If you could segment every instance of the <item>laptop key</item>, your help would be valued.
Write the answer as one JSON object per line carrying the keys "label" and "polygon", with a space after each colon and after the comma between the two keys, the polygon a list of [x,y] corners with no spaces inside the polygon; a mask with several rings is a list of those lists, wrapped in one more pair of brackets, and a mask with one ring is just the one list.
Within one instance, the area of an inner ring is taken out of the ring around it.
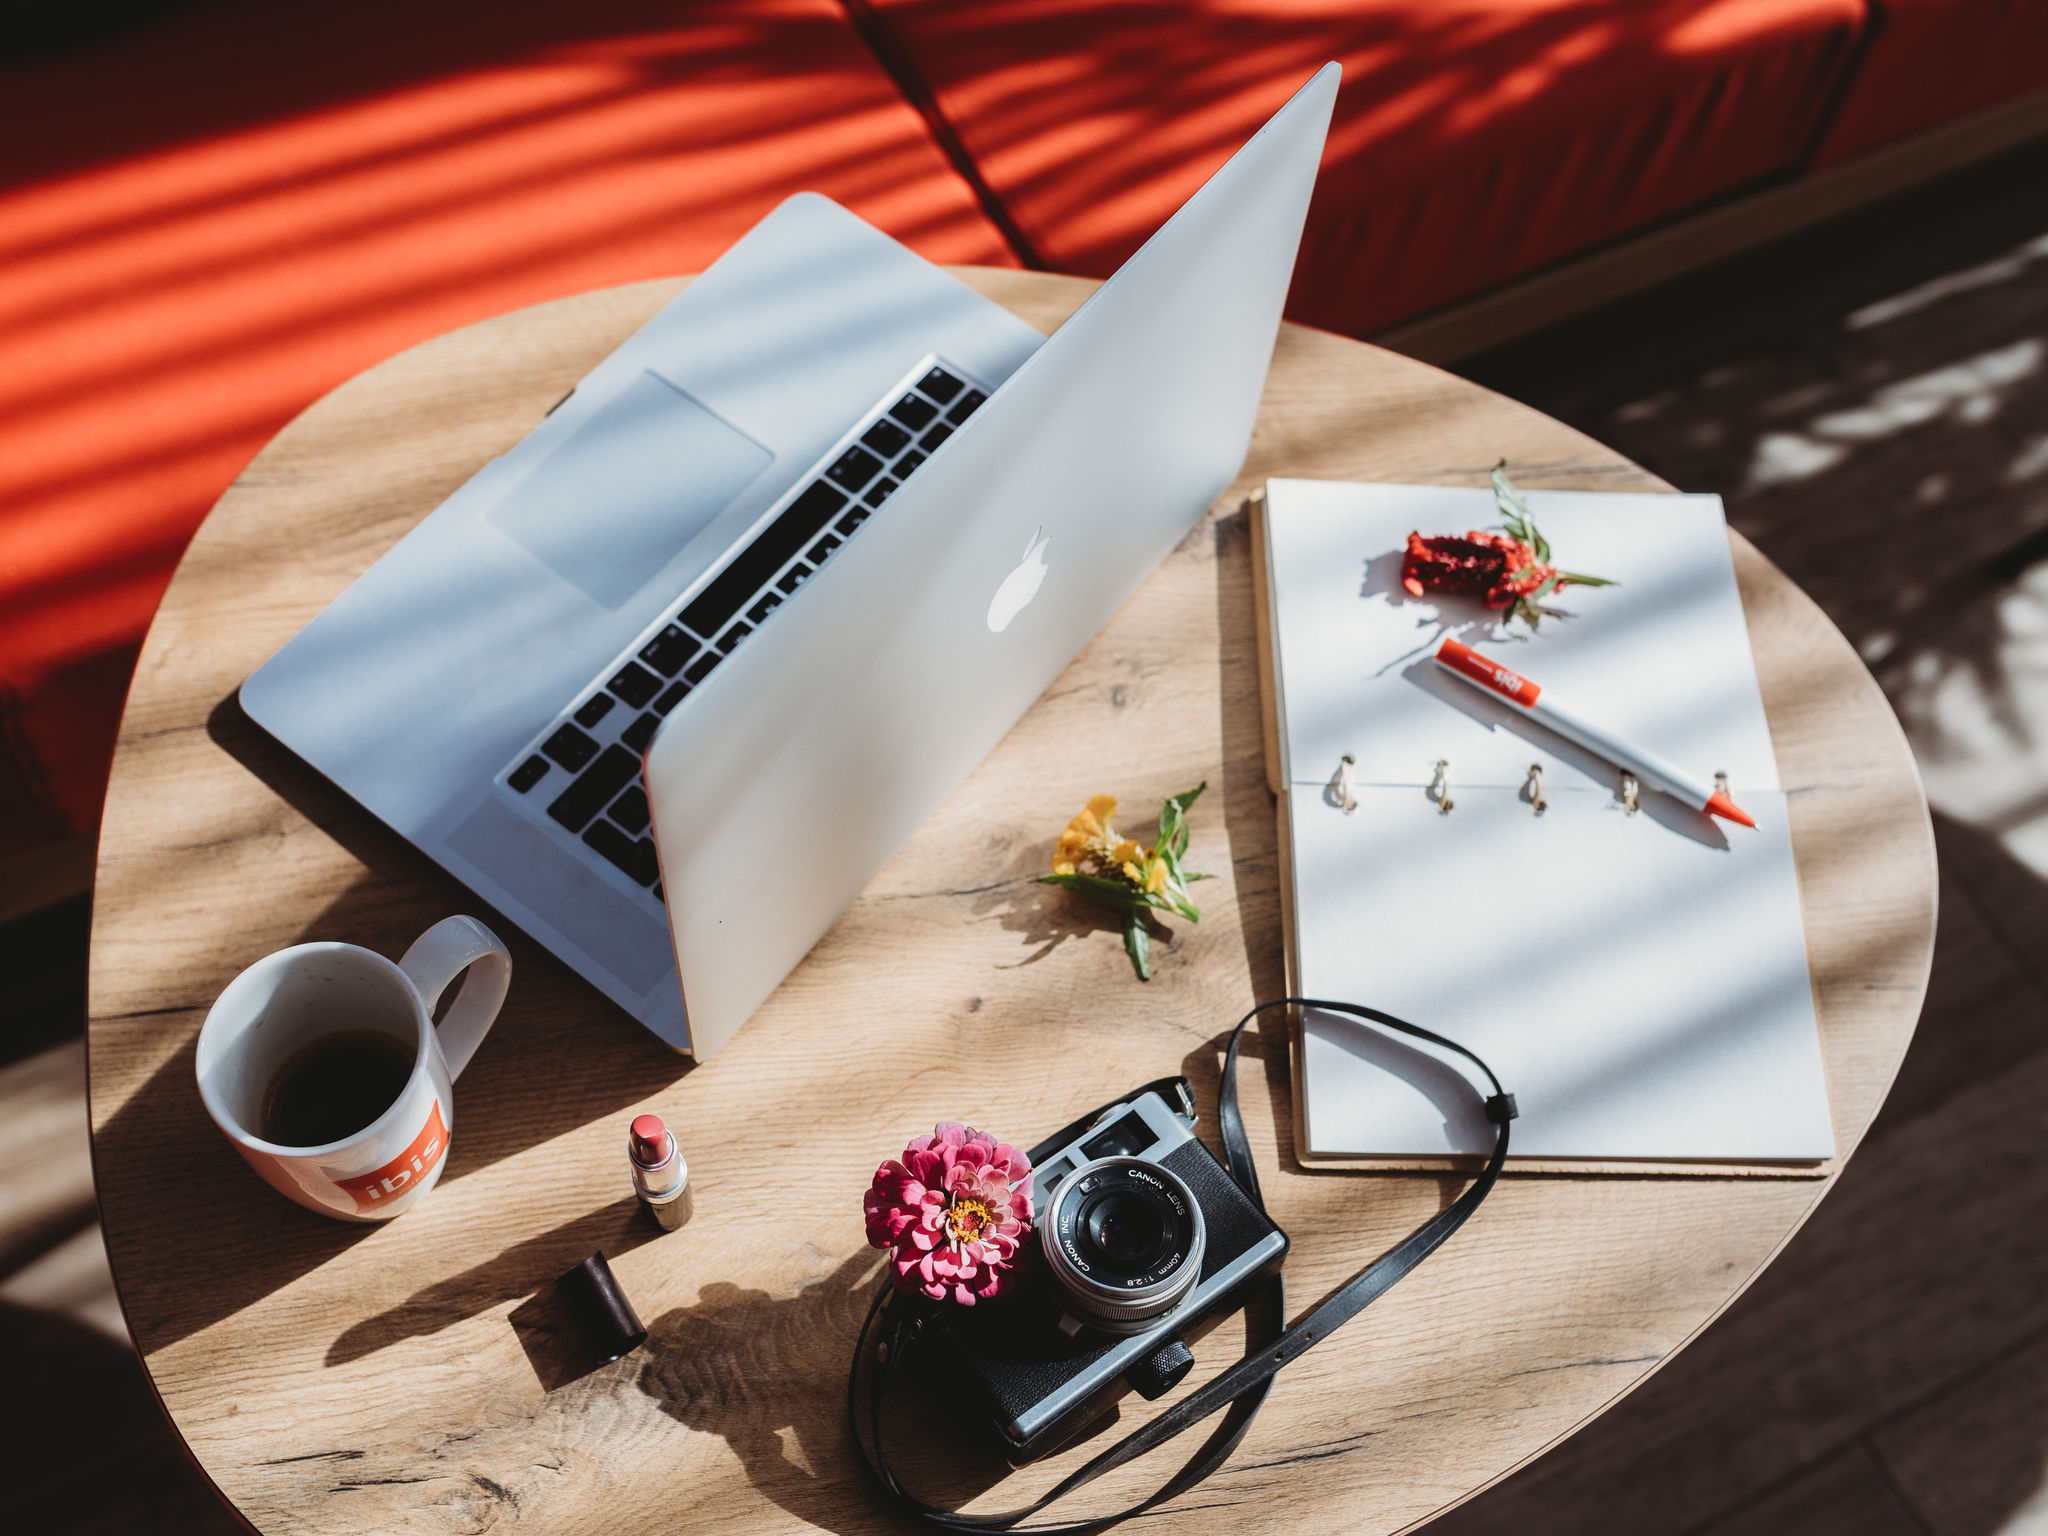
{"label": "laptop key", "polygon": [[542,780],[551,769],[547,759],[537,754],[530,757],[508,777],[508,785],[518,793],[525,793]]}
{"label": "laptop key", "polygon": [[[868,490],[862,499],[869,507],[879,507],[898,486],[899,482],[891,478],[885,477]],[[864,518],[866,514],[861,512],[860,516]]]}
{"label": "laptop key", "polygon": [[708,637],[718,634],[756,591],[795,556],[812,537],[846,506],[848,497],[840,490],[823,479],[812,482],[743,553],[738,556],[681,614],[681,621],[698,635]]}
{"label": "laptop key", "polygon": [[917,389],[942,404],[950,402],[963,387],[963,381],[938,367],[934,367],[918,382]]}
{"label": "laptop key", "polygon": [[629,788],[614,801],[608,812],[609,818],[628,831],[637,834],[646,830],[650,819],[649,806],[643,789],[637,785]]}
{"label": "laptop key", "polygon": [[654,703],[652,707],[656,714],[665,717],[684,699],[691,690],[690,683],[679,681],[670,685]]}
{"label": "laptop key", "polygon": [[986,394],[978,389],[971,389],[947,412],[947,420],[955,425],[965,421],[987,398]]}
{"label": "laptop key", "polygon": [[815,565],[822,565],[825,561],[840,545],[840,540],[828,533],[821,538],[807,553],[807,558]]}
{"label": "laptop key", "polygon": [[867,484],[882,467],[882,461],[862,446],[855,445],[848,450],[825,471],[828,478],[850,491],[858,490]]}
{"label": "laptop key", "polygon": [[620,734],[620,742],[634,752],[644,753],[661,722],[662,716],[650,711],[637,716]]}
{"label": "laptop key", "polygon": [[773,609],[780,606],[782,599],[779,595],[771,592],[763,595],[760,600],[749,609],[747,616],[750,622],[755,625],[761,624]]}
{"label": "laptop key", "polygon": [[543,743],[541,750],[547,757],[573,772],[583,767],[598,751],[597,743],[573,725],[565,723]]}
{"label": "laptop key", "polygon": [[607,684],[607,688],[635,708],[643,707],[661,691],[662,680],[634,662],[628,662]]}
{"label": "laptop key", "polygon": [[889,415],[913,432],[921,431],[938,414],[937,409],[929,402],[914,394],[905,396],[890,408]]}
{"label": "laptop key", "polygon": [[701,684],[720,663],[723,659],[723,655],[715,651],[709,651],[697,658],[686,670],[684,676],[686,681],[693,685]]}
{"label": "laptop key", "polygon": [[870,514],[863,508],[856,507],[850,511],[833,526],[843,536],[851,536]]}
{"label": "laptop key", "polygon": [[776,584],[778,589],[785,595],[792,595],[812,573],[810,566],[799,562],[781,577]]}
{"label": "laptop key", "polygon": [[920,441],[920,446],[927,454],[938,449],[957,429],[942,422],[929,429]]}
{"label": "laptop key", "polygon": [[579,831],[639,773],[640,757],[615,743],[610,746],[549,805],[548,814],[571,831]]}
{"label": "laptop key", "polygon": [[615,701],[609,694],[599,693],[588,699],[575,713],[574,718],[578,724],[587,728],[595,726],[612,708]]}
{"label": "laptop key", "polygon": [[901,457],[893,466],[895,474],[900,478],[906,478],[925,462],[925,455],[917,450],[912,450]]}
{"label": "laptop key", "polygon": [[595,821],[583,832],[583,840],[642,887],[651,886],[658,876],[654,847],[650,840],[633,838],[606,821]]}
{"label": "laptop key", "polygon": [[676,625],[669,624],[639,652],[640,659],[665,677],[673,677],[701,647],[699,641]]}
{"label": "laptop key", "polygon": [[861,441],[885,459],[892,457],[911,441],[910,434],[895,423],[885,418],[877,421],[862,435]]}
{"label": "laptop key", "polygon": [[743,622],[736,623],[721,636],[716,643],[719,650],[728,656],[746,638],[752,633],[750,626]]}

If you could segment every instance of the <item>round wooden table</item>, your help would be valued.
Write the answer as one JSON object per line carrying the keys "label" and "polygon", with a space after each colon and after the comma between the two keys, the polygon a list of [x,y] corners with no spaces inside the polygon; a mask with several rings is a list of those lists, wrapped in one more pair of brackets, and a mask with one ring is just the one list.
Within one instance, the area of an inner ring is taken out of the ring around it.
{"label": "round wooden table", "polygon": [[[241,680],[482,463],[516,443],[576,380],[683,286],[670,279],[565,299],[434,339],[343,385],[282,431],[224,495],[187,553],[145,644],[117,751],[100,849],[91,968],[90,1081],[95,1161],[107,1246],[134,1337],[169,1414],[223,1495],[266,1532],[709,1530],[898,1529],[853,1462],[840,1408],[851,1339],[881,1267],[863,1241],[859,1200],[876,1162],[940,1119],[964,1118],[1027,1143],[1087,1105],[1167,1071],[1187,1070],[1211,1107],[1221,1038],[1246,1005],[1282,990],[1275,823],[1263,773],[1246,493],[1268,475],[1478,484],[1503,454],[1524,486],[1658,491],[1662,482],[1575,431],[1445,373],[1366,345],[1291,326],[1283,332],[1240,481],[896,858],[725,1051],[701,1066],[670,1052],[247,721],[234,700]],[[1819,1179],[1534,1177],[1505,1180],[1476,1221],[1369,1313],[1290,1367],[1234,1462],[1170,1517],[1182,1531],[1397,1531],[1462,1500],[1599,1414],[1705,1326],[1773,1257],[1829,1188]],[[447,1175],[421,1209],[383,1227],[344,1226],[294,1207],[256,1180],[205,1119],[193,1082],[194,1040],[210,1000],[237,970],[305,938],[345,939],[394,956],[434,919],[462,910],[499,922],[517,958],[508,1008],[461,1083]],[[1932,830],[1906,743],[1871,677],[1818,609],[1740,537],[1734,555],[1790,809],[1838,1141],[1846,1158],[1874,1116],[1909,1040],[1927,979],[1936,907]],[[1098,790],[1142,808],[1205,779],[1189,864],[1218,874],[1143,986],[1133,979],[1113,922],[1035,879],[1065,821]],[[1291,1157],[1285,1035],[1272,1026],[1247,1061],[1247,1116],[1274,1214],[1295,1240],[1287,1271],[1297,1311],[1454,1195],[1458,1177],[1308,1172]],[[641,1351],[590,1369],[551,1289],[554,1276],[601,1248],[652,1331]],[[662,1238],[639,1216],[625,1175],[625,1124],[645,1110],[674,1126],[699,1189],[693,1223]],[[1009,1475],[971,1451],[941,1448],[929,1488],[983,1510],[1010,1508],[1074,1458]],[[1048,331],[1092,288],[1077,279],[969,269],[964,279]],[[1103,1509],[1165,1476],[1144,1462],[1099,1486]],[[1237,1352],[1236,1322],[1201,1346],[1197,1382]]]}

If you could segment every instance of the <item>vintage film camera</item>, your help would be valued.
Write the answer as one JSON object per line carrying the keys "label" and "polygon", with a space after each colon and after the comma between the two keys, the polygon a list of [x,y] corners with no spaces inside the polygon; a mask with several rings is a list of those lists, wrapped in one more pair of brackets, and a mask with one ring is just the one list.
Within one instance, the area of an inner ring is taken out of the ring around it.
{"label": "vintage film camera", "polygon": [[949,1375],[978,1383],[995,1431],[1015,1464],[1052,1451],[1111,1411],[1127,1390],[1155,1400],[1181,1381],[1194,1364],[1184,1339],[1244,1306],[1255,1282],[1281,1265],[1289,1240],[1193,1134],[1193,1103],[1174,1108],[1156,1092],[1145,1092],[1105,1111],[1073,1141],[1039,1161],[1034,1172],[1035,1248],[1019,1294],[1004,1304],[948,1309],[935,1325]]}

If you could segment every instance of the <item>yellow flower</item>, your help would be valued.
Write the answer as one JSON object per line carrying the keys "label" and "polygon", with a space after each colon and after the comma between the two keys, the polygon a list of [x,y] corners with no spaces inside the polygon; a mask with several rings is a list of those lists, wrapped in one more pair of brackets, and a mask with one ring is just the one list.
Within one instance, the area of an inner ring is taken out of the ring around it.
{"label": "yellow flower", "polygon": [[1120,846],[1111,823],[1117,804],[1116,796],[1100,794],[1091,798],[1082,812],[1073,818],[1059,838],[1053,863],[1054,874],[1074,874],[1078,864],[1087,859],[1109,862]]}
{"label": "yellow flower", "polygon": [[1181,868],[1189,844],[1188,807],[1205,791],[1205,783],[1163,801],[1159,815],[1159,843],[1151,848],[1118,833],[1111,822],[1118,805],[1114,795],[1095,795],[1061,833],[1052,858],[1052,873],[1039,877],[1041,882],[1062,885],[1099,906],[1121,914],[1125,949],[1135,972],[1142,981],[1151,977],[1149,926],[1156,923],[1155,912],[1168,912],[1195,923],[1202,913],[1187,891],[1187,884],[1210,876]]}
{"label": "yellow flower", "polygon": [[1119,874],[1137,891],[1156,895],[1165,889],[1169,873],[1166,859],[1132,839],[1120,837],[1111,823],[1117,804],[1116,797],[1104,794],[1093,797],[1083,811],[1073,819],[1059,838],[1052,866],[1054,875],[1072,875],[1087,867],[1092,873],[1111,878]]}

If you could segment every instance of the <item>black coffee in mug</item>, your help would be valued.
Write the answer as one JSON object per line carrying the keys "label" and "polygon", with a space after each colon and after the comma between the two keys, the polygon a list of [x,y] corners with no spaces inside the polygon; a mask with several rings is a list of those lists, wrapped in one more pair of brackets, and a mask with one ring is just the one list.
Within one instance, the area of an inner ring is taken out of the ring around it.
{"label": "black coffee in mug", "polygon": [[344,1140],[367,1128],[395,1102],[411,1077],[416,1047],[379,1030],[351,1029],[329,1033],[300,1047],[279,1067],[264,1096],[259,1135],[280,1146],[313,1147]]}

